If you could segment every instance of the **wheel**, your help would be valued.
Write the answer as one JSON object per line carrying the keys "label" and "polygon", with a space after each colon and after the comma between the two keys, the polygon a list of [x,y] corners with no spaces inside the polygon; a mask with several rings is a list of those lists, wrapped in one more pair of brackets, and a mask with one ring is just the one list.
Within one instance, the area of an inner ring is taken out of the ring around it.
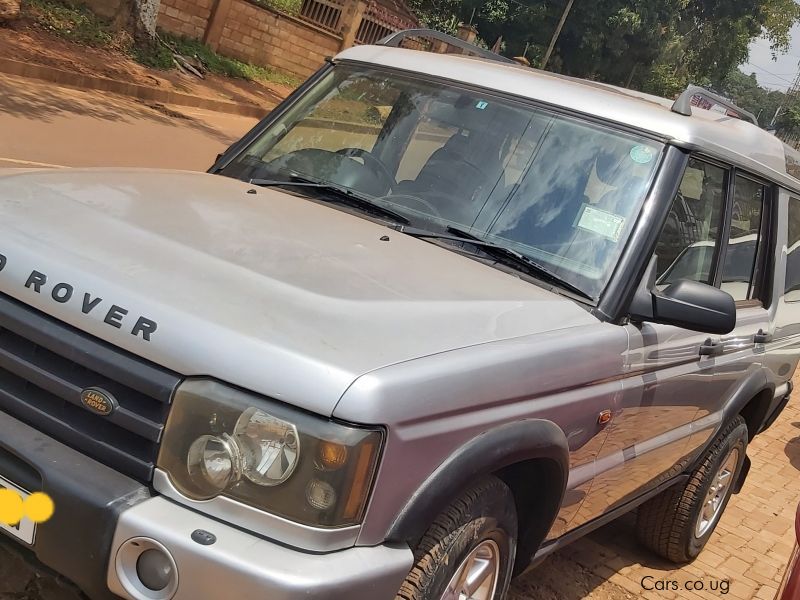
{"label": "wheel", "polygon": [[501,600],[505,596],[511,577],[516,547],[517,516],[513,497],[508,487],[496,477],[487,477],[466,491],[436,518],[415,549],[415,564],[396,596],[396,600]]}
{"label": "wheel", "polygon": [[637,523],[637,536],[643,544],[665,558],[676,563],[684,563],[693,560],[704,547],[714,530],[731,496],[734,484],[740,473],[744,461],[748,439],[748,429],[742,416],[738,416],[725,427],[712,444],[701,463],[691,474],[686,484],[682,486],[673,486],[642,505],[638,510]]}

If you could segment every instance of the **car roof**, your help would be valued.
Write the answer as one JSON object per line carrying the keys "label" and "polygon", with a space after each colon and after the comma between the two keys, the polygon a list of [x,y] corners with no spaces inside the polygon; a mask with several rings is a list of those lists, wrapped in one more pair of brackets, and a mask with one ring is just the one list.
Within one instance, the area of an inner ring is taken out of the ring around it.
{"label": "car roof", "polygon": [[357,46],[341,52],[334,60],[367,63],[451,80],[533,100],[639,130],[668,142],[736,165],[800,192],[800,182],[787,170],[787,163],[795,163],[800,169],[800,154],[770,133],[747,121],[715,111],[694,108],[690,117],[671,111],[673,101],[644,93],[602,83],[569,77],[516,64],[457,54],[440,54],[415,50],[382,46]]}

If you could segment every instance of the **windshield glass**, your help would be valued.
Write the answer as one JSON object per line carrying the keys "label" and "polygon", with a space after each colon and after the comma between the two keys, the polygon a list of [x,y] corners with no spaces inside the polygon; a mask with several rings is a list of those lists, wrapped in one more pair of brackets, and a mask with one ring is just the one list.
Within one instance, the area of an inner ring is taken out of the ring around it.
{"label": "windshield glass", "polygon": [[339,65],[320,81],[220,173],[242,179],[290,180],[293,176],[343,187],[401,214],[414,226],[439,231],[451,226],[521,253],[544,265],[558,277],[596,299],[605,286],[626,241],[661,158],[663,146],[653,140],[553,112],[518,101],[497,97],[486,91],[473,91],[450,83],[416,79],[388,71]]}

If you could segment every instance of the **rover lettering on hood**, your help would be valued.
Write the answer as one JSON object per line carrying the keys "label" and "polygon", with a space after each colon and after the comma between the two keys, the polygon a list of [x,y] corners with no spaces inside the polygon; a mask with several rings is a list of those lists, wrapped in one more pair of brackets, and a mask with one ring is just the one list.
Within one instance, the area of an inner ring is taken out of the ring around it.
{"label": "rover lettering on hood", "polygon": [[[78,291],[71,283],[48,280],[47,274],[37,270],[32,270],[25,281],[21,282],[24,286],[36,293],[48,296],[55,302],[62,304],[71,303],[80,304],[81,312],[87,315],[95,311],[104,313],[103,322],[110,326],[120,329],[128,330],[131,335],[150,341],[158,326],[154,320],[141,316],[135,318],[129,314],[129,310],[119,305],[107,302],[101,297],[86,291]],[[0,274],[4,270],[8,261],[6,256],[0,253]]]}

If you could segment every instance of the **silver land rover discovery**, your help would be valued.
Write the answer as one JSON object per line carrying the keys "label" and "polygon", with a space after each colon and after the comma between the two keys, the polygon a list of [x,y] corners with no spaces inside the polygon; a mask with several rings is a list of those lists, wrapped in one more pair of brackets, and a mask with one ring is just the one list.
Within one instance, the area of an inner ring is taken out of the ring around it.
{"label": "silver land rover discovery", "polygon": [[532,70],[430,31],[440,53],[422,51],[421,31],[411,31],[340,53],[218,160],[207,174],[145,170],[38,171],[0,176],[0,485],[24,496],[42,490],[55,501],[53,518],[1,527],[32,557],[76,583],[90,598],[187,599],[501,600],[512,578],[564,544],[635,508],[642,543],[673,562],[688,562],[699,554],[748,471],[747,443],[771,424],[788,400],[800,349],[800,162],[793,150],[755,125],[751,115],[702,88],[690,88],[675,101]]}

